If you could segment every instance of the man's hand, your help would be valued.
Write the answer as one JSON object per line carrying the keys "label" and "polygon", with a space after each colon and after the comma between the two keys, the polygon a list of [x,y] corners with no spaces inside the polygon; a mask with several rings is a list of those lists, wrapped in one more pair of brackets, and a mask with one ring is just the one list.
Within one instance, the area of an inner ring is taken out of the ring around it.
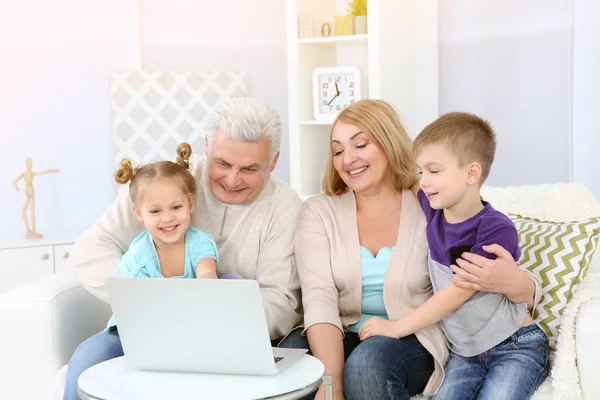
{"label": "man's hand", "polygon": [[498,258],[491,260],[482,256],[470,253],[463,253],[460,259],[457,259],[458,266],[452,265],[451,269],[457,274],[452,283],[462,288],[480,291],[505,294],[513,303],[529,302],[534,296],[535,286],[529,277],[518,267],[510,253],[501,246],[495,244],[487,246],[483,246],[483,250],[489,253],[495,254]]}
{"label": "man's hand", "polygon": [[399,331],[397,321],[392,321],[385,319],[377,317],[373,317],[366,321],[360,328],[358,333],[360,340],[365,340],[373,336],[386,336],[394,338],[399,338],[401,335]]}

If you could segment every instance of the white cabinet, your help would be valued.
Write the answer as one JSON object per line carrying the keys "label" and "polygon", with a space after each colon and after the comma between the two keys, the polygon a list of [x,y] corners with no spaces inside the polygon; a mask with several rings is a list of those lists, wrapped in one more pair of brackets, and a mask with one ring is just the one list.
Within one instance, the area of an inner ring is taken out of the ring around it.
{"label": "white cabinet", "polygon": [[74,244],[65,244],[61,245],[54,245],[54,273],[58,273],[66,269],[69,255],[72,248]]}
{"label": "white cabinet", "polygon": [[0,293],[4,292],[12,288],[33,280],[54,274],[54,261],[53,246],[37,246],[32,248],[5,249],[0,251]]}
{"label": "white cabinet", "polygon": [[0,293],[4,292],[18,286],[59,272],[67,268],[68,257],[74,242],[78,234],[74,233],[47,234],[43,239],[27,239],[16,237],[10,237],[0,238]]}
{"label": "white cabinet", "polygon": [[[361,72],[361,91],[363,99],[381,99],[390,103],[399,111],[409,134],[413,137],[425,126],[438,117],[438,54],[437,31],[437,0],[367,0],[367,19],[368,33],[359,35],[322,37],[322,25],[328,23],[333,26],[334,16],[346,14],[347,0],[286,0],[287,67],[289,106],[290,184],[302,196],[308,196],[319,192],[322,173],[330,149],[329,134],[331,123],[315,119],[313,113],[313,96],[312,73],[315,68],[332,67],[359,67]],[[313,38],[299,38],[299,20],[301,16],[304,25],[307,20],[313,22]]]}

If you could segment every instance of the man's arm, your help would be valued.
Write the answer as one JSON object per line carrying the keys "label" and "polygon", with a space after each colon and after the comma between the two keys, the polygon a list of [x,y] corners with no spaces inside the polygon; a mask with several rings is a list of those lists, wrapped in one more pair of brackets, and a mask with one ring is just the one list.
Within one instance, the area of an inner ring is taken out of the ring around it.
{"label": "man's arm", "polygon": [[73,266],[73,271],[84,287],[95,296],[104,301],[108,301],[107,293],[104,286],[106,278],[116,275],[118,266],[121,258],[135,237],[143,231],[143,226],[137,220],[131,208],[127,186],[122,188],[119,192],[117,200],[102,216],[99,220],[83,233],[76,241],[69,257],[69,265]]}
{"label": "man's arm", "polygon": [[296,208],[289,204],[281,204],[280,206],[284,211],[274,209],[274,214],[270,223],[267,237],[261,246],[257,264],[256,278],[260,286],[270,336],[272,340],[280,338],[287,334],[303,320],[299,312],[300,306],[300,286],[295,261],[293,246]]}

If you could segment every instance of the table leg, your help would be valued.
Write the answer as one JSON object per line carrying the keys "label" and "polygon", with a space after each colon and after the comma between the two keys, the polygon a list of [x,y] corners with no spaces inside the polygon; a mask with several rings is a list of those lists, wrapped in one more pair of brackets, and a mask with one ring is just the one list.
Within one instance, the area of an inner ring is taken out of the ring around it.
{"label": "table leg", "polygon": [[323,375],[323,377],[321,378],[323,386],[324,386],[325,390],[325,400],[333,400],[333,383],[332,376],[330,375]]}

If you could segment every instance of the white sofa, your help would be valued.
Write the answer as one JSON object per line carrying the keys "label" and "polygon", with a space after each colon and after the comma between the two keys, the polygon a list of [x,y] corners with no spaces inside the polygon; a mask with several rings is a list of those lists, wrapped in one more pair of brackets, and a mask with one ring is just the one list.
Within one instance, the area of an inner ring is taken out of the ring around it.
{"label": "white sofa", "polygon": [[[70,271],[22,286],[0,296],[0,399],[37,400],[60,398],[63,389],[66,365],[73,351],[81,341],[103,329],[110,313],[109,306],[89,294]],[[569,313],[573,314],[574,331],[567,329],[561,332],[556,360],[552,379],[536,394],[536,398],[582,399],[600,399],[600,381],[595,374],[595,362],[600,359],[600,281],[600,251],[596,251],[588,277],[567,307],[574,306],[565,315],[564,326],[571,327],[567,321]],[[541,185],[508,189],[484,188],[484,197],[500,210],[539,218],[563,221],[584,219],[591,216],[600,216],[600,205],[583,185],[573,184],[559,185]]]}

